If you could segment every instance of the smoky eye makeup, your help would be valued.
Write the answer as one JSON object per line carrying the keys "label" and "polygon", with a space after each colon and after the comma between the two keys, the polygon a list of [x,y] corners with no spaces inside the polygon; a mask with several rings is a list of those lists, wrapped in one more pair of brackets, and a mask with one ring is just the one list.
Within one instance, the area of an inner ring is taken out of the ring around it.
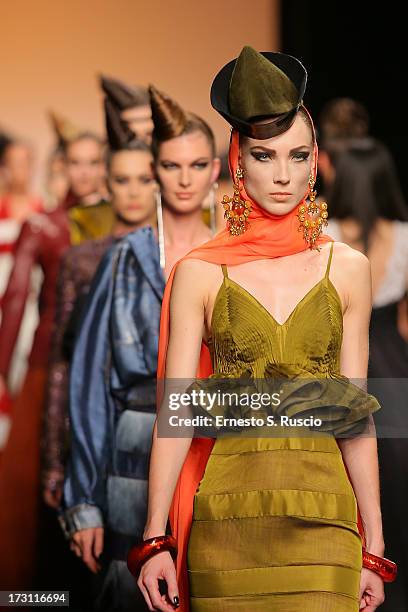
{"label": "smoky eye makeup", "polygon": [[155,180],[154,177],[147,175],[143,175],[139,177],[141,178],[139,179],[142,184],[149,184]]}
{"label": "smoky eye makeup", "polygon": [[[273,159],[276,155],[276,151],[258,150],[255,149],[250,151],[251,156],[258,161],[263,162]],[[296,161],[307,161],[310,156],[310,151],[306,151],[292,150],[289,154],[291,159],[293,159]]]}
{"label": "smoky eye makeup", "polygon": [[129,180],[128,177],[121,175],[116,175],[118,176],[113,176],[113,181],[119,184],[126,184],[128,181]]}
{"label": "smoky eye makeup", "polygon": [[193,162],[192,166],[198,169],[204,169],[208,167],[209,161],[205,159],[201,159],[203,160],[197,160]]}
{"label": "smoky eye makeup", "polygon": [[253,150],[252,152],[251,150],[251,155],[255,160],[263,162],[269,160],[267,159],[271,159],[271,155],[267,152],[263,151],[259,151]]}
{"label": "smoky eye makeup", "polygon": [[306,161],[308,160],[310,156],[310,152],[308,151],[297,151],[299,152],[295,152],[292,157],[297,161]]}
{"label": "smoky eye makeup", "polygon": [[164,161],[160,161],[160,166],[164,169],[173,169],[179,166],[176,164],[177,163],[166,160],[162,160]]}

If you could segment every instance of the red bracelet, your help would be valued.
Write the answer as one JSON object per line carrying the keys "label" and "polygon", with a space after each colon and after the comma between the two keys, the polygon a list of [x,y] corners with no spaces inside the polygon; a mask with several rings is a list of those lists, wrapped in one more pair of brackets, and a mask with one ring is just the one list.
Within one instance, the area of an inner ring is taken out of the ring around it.
{"label": "red bracelet", "polygon": [[392,582],[396,579],[397,575],[397,564],[389,559],[372,554],[374,553],[369,553],[363,546],[363,567],[371,570],[378,574],[383,580],[385,582]]}
{"label": "red bracelet", "polygon": [[169,551],[173,559],[175,559],[177,555],[177,546],[176,539],[170,535],[164,535],[151,538],[143,541],[133,546],[128,553],[127,562],[127,566],[130,572],[134,577],[138,577],[142,565],[149,559],[155,555],[166,550]]}

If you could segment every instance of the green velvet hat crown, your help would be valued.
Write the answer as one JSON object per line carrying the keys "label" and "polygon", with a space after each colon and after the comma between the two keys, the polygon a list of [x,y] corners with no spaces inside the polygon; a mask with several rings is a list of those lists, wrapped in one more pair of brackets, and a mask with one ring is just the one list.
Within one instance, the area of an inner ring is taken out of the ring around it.
{"label": "green velvet hat crown", "polygon": [[281,53],[266,52],[260,53],[246,45],[238,57],[227,64],[215,77],[211,90],[211,102],[214,108],[236,129],[242,133],[253,138],[266,139],[286,131],[292,124],[300,107],[306,86],[307,74],[302,64],[294,57]]}

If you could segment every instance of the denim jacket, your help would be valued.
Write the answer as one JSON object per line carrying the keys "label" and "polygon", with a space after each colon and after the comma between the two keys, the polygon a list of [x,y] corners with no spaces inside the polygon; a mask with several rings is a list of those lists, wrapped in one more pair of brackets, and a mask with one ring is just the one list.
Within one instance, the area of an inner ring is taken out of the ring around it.
{"label": "denim jacket", "polygon": [[68,536],[83,528],[105,526],[114,536],[116,550],[113,554],[123,558],[130,542],[139,539],[144,527],[147,502],[147,481],[152,432],[155,416],[157,352],[161,303],[165,283],[159,261],[159,249],[151,228],[147,227],[129,234],[107,252],[96,272],[75,344],[70,376],[71,449],[64,487],[64,510],[65,528]]}

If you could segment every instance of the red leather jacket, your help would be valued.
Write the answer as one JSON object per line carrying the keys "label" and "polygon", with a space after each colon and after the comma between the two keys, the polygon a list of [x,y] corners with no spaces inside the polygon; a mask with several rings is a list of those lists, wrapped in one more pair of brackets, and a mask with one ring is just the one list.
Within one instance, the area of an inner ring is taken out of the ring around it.
{"label": "red leather jacket", "polygon": [[29,293],[32,269],[36,265],[40,265],[44,276],[39,299],[39,322],[35,335],[29,361],[30,365],[47,367],[51,332],[55,309],[55,288],[60,261],[62,254],[70,244],[70,235],[66,210],[62,206],[51,212],[35,215],[23,224],[15,249],[14,265],[2,303],[2,319],[0,329],[0,372],[7,380],[10,364],[23,316],[26,302]]}
{"label": "red leather jacket", "polygon": [[[67,210],[72,207],[75,201],[72,195],[69,195],[63,204],[51,212],[34,215],[23,224],[20,235],[16,243],[14,265],[2,303],[2,317],[0,329],[0,374],[7,379],[14,348],[19,331],[30,287],[31,271],[35,265],[39,265],[43,273],[43,280],[39,298],[39,323],[36,330],[29,360],[30,366],[47,367],[48,363],[52,330],[54,321],[56,302],[56,285],[61,257],[70,244],[70,233],[71,229]],[[106,209],[111,213],[109,204],[105,203]],[[96,237],[91,235],[83,239]],[[89,207],[77,207],[83,209]]]}

